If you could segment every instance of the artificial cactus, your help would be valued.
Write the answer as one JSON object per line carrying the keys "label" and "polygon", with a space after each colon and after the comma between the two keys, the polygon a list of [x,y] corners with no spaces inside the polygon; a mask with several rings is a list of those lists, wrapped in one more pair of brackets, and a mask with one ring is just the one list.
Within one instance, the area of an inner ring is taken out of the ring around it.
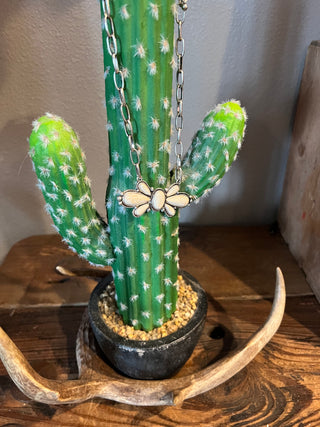
{"label": "artificial cactus", "polygon": [[45,208],[54,221],[54,227],[63,236],[63,240],[75,252],[93,264],[98,265],[112,264],[114,259],[106,225],[95,209],[95,205],[91,195],[91,184],[86,171],[85,156],[80,147],[76,133],[58,116],[49,113],[33,122],[33,131],[29,139],[30,147],[29,153],[38,177],[38,186],[42,190],[46,203]]}
{"label": "artificial cactus", "polygon": [[216,106],[215,109],[208,113],[203,122],[201,127],[194,137],[191,145],[183,160],[183,182],[181,186],[182,190],[187,191],[197,199],[204,195],[211,190],[213,186],[217,186],[223,176],[229,169],[233,161],[235,161],[242,142],[245,129],[246,113],[237,101],[232,101]]}
{"label": "artificial cactus", "polygon": [[[178,250],[179,241],[178,214],[170,218],[161,212],[149,212],[138,218],[134,217],[131,210],[119,205],[117,198],[123,191],[136,188],[135,169],[130,160],[130,155],[119,107],[119,97],[114,85],[112,61],[108,53],[106,43],[106,32],[103,27],[104,70],[109,142],[110,169],[106,200],[108,227],[94,209],[82,154],[75,133],[59,117],[47,115],[34,122],[34,128],[30,138],[30,152],[48,208],[58,230],[66,242],[83,257],[93,264],[112,264],[118,309],[125,323],[133,325],[137,329],[150,330],[168,320],[175,309],[177,300]],[[171,102],[172,76],[175,65],[173,49],[174,23],[174,5],[172,0],[158,0],[157,4],[144,0],[135,1],[115,0],[113,4],[113,16],[119,44],[119,59],[125,79],[125,93],[134,125],[135,141],[140,153],[140,165],[142,178],[152,187],[168,188],[174,181],[174,174],[169,168],[169,162],[172,110]],[[207,115],[201,128],[196,135],[183,162],[183,181],[180,188],[197,199],[218,183],[234,159],[241,144],[245,125],[245,112],[237,102],[232,101],[219,106]]]}

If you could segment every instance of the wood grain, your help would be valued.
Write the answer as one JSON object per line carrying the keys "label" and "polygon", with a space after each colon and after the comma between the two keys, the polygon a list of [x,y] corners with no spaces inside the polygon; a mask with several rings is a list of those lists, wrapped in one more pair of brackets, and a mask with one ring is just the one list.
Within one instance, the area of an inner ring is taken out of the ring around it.
{"label": "wood grain", "polygon": [[319,120],[320,112],[320,41],[315,41],[309,46],[301,84],[294,126],[293,134],[279,214],[279,221],[282,233],[296,259],[305,272],[308,280],[320,302],[320,196],[320,147],[319,140],[320,124]]}
{"label": "wood grain", "polygon": [[17,243],[12,247],[0,268],[0,306],[12,307],[36,305],[44,305],[83,304],[87,303],[91,292],[96,285],[97,281],[92,278],[80,276],[68,277],[64,277],[56,271],[56,265],[65,265],[70,269],[75,268],[79,271],[86,270],[91,267],[85,260],[81,260],[77,255],[70,251],[62,241],[58,234],[50,235],[32,236]]}
{"label": "wood grain", "polygon": [[203,226],[199,227],[189,226],[182,226],[180,234],[181,242],[180,250],[181,254],[181,267],[197,278],[201,285],[217,299],[234,298],[249,298],[272,297],[274,290],[274,276],[277,265],[281,268],[285,278],[288,296],[301,295],[314,295],[306,281],[303,273],[290,253],[285,242],[278,231],[277,227],[259,226],[242,227],[238,226]]}
{"label": "wood grain", "polygon": [[[182,226],[181,231],[180,262],[181,267],[197,278],[206,291],[210,291],[215,298],[247,298],[272,297],[274,289],[274,273],[277,266],[281,267],[285,277],[287,288],[287,295],[313,295],[303,275],[279,233],[266,227],[200,227]],[[31,236],[19,242],[13,246],[0,268],[0,306],[9,308],[42,305],[86,304],[97,281],[90,277],[63,277],[54,270],[57,265],[64,265],[81,273],[91,267],[68,249],[58,235]]]}
{"label": "wood grain", "polygon": [[[94,344],[87,311],[84,315],[77,335],[76,348],[76,355],[79,373],[79,378],[74,380],[49,379],[35,371],[19,349],[0,326],[0,358],[11,378],[19,389],[28,397],[35,401],[48,404],[61,404],[80,403],[97,397],[123,403],[139,406],[156,406],[177,405],[190,398],[194,397],[211,390],[227,381],[249,364],[272,338],[280,326],[284,313],[286,297],[284,280],[281,271],[277,269],[275,294],[271,311],[265,323],[259,327],[244,345],[239,346],[225,357],[216,362],[202,367],[203,355],[197,359],[193,358],[193,372],[182,374],[169,379],[154,381],[130,379],[120,375],[112,370],[106,371],[104,359],[99,356],[96,345]],[[194,353],[205,354],[206,350],[199,341]],[[200,368],[198,362],[202,362]]]}
{"label": "wood grain", "polygon": [[[7,377],[4,368],[0,369],[0,419],[2,423],[14,423],[36,426],[46,425],[59,426],[69,425],[114,426],[122,425],[163,426],[249,426],[319,426],[320,419],[319,348],[320,344],[319,333],[320,316],[319,307],[314,297],[289,298],[285,317],[279,331],[268,346],[244,370],[216,389],[186,401],[181,406],[160,408],[152,407],[140,408],[97,399],[74,406],[50,406],[29,401]],[[13,313],[5,309],[0,310],[0,323],[21,349],[33,366],[42,374],[52,378],[74,378],[76,374],[74,347],[77,329],[83,313],[83,307],[64,307],[60,309],[22,309]],[[251,333],[264,321],[271,307],[271,300],[248,300],[242,302],[227,300],[217,302],[211,298],[206,333],[202,337],[203,352],[195,353],[184,369],[193,371],[195,359],[201,360],[200,364],[212,362],[222,357],[248,338]],[[216,333],[218,324],[221,329]]]}
{"label": "wood grain", "polygon": [[[184,373],[192,371],[195,360],[200,368],[220,359],[246,340],[265,320],[270,310],[274,279],[274,268],[280,264],[286,278],[288,294],[285,316],[279,331],[263,351],[243,370],[224,384],[213,390],[191,399],[176,407],[138,407],[97,399],[77,405],[53,406],[32,402],[17,389],[0,363],[0,425],[33,426],[121,426],[126,425],[153,426],[239,426],[318,427],[320,423],[320,364],[319,360],[320,338],[320,307],[305,281],[304,277],[279,234],[269,231],[267,227],[184,227],[182,231],[182,255],[181,266],[197,277],[207,290],[209,297],[209,315],[201,343],[204,349],[202,353],[195,352],[184,368]],[[82,317],[85,300],[96,281],[84,282],[82,276],[73,283],[69,277],[64,283],[54,281],[64,279],[53,270],[58,259],[71,256],[57,236],[36,236],[17,245],[18,252],[8,257],[0,270],[0,300],[2,304],[9,300],[13,302],[12,308],[0,308],[0,324],[23,352],[35,370],[47,378],[74,379],[77,374],[75,351],[76,334]],[[23,307],[24,301],[33,306]],[[69,296],[69,283],[73,290]]]}

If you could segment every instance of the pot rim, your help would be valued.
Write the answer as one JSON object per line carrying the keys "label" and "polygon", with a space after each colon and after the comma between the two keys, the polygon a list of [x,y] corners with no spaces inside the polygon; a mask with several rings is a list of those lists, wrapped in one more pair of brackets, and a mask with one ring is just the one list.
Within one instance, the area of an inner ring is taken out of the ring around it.
{"label": "pot rim", "polygon": [[[197,307],[192,317],[187,324],[176,331],[162,338],[150,340],[132,340],[121,336],[110,329],[103,320],[98,305],[101,292],[114,280],[111,273],[99,282],[92,292],[91,295],[88,306],[88,310],[90,321],[93,322],[100,332],[111,341],[124,348],[131,349],[146,349],[155,347],[160,348],[166,346],[174,341],[176,342],[188,336],[203,321],[206,316],[207,310],[207,298],[205,292],[195,278],[187,272],[180,270],[179,273],[186,281],[198,295]],[[97,309],[97,314],[92,310]]]}

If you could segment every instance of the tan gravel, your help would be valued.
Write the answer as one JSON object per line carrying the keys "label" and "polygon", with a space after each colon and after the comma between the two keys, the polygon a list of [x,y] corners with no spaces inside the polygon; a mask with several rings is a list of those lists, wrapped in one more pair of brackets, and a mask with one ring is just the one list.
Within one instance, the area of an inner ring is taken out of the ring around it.
{"label": "tan gravel", "polygon": [[113,283],[109,285],[105,291],[100,296],[99,307],[104,321],[108,327],[121,336],[130,339],[144,341],[158,339],[166,336],[176,331],[187,324],[193,315],[197,306],[198,297],[196,292],[192,290],[191,286],[186,283],[182,276],[178,275],[178,281],[177,285],[178,293],[178,297],[176,309],[169,320],[163,324],[163,325],[148,332],[139,330],[135,330],[132,326],[124,324],[122,319],[118,312],[114,298],[115,292]]}

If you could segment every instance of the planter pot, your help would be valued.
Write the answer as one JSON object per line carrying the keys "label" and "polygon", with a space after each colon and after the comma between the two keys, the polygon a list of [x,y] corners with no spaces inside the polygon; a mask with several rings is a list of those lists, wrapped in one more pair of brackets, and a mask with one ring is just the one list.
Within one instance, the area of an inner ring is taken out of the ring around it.
{"label": "planter pot", "polygon": [[207,310],[207,298],[205,293],[199,284],[192,276],[185,272],[181,272],[184,279],[198,295],[198,300],[197,307],[193,316],[188,323],[177,331],[163,338],[147,341],[140,341],[127,339],[113,332],[105,323],[102,318],[98,305],[100,295],[112,280],[111,275],[100,281],[92,293],[88,307],[90,323],[94,334],[101,349],[110,363],[120,372],[130,377],[138,379],[161,379],[168,378],[177,373],[189,358],[198,341],[204,326]]}

